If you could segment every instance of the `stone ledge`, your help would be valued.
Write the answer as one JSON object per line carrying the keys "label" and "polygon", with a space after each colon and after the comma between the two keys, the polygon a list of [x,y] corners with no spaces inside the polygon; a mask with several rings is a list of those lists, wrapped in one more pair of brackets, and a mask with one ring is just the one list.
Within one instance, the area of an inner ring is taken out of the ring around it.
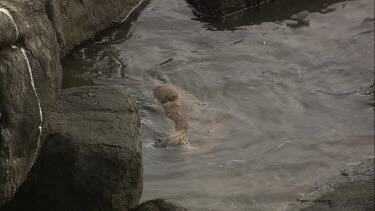
{"label": "stone ledge", "polygon": [[342,170],[341,174],[328,179],[326,183],[311,193],[299,198],[296,202],[289,205],[286,211],[347,211],[351,210],[362,211],[374,210],[374,159],[369,159],[357,165]]}
{"label": "stone ledge", "polygon": [[120,22],[141,0],[115,0],[105,1],[83,0],[35,0],[31,1],[23,0],[0,0],[0,7],[0,206],[10,200],[19,187],[24,181],[35,160],[38,156],[40,148],[46,135],[46,124],[61,86],[62,70],[60,62],[60,55],[64,55],[71,49],[85,40],[89,39],[99,32]]}
{"label": "stone ledge", "polygon": [[141,196],[143,184],[142,151],[142,142],[140,136],[140,120],[136,104],[122,87],[113,87],[95,86],[93,87],[80,87],[63,90],[61,97],[58,101],[56,110],[50,115],[49,124],[50,134],[41,150],[39,158],[30,172],[26,181],[20,188],[11,202],[5,205],[1,210],[15,210],[19,211],[28,210],[127,210],[137,205]]}

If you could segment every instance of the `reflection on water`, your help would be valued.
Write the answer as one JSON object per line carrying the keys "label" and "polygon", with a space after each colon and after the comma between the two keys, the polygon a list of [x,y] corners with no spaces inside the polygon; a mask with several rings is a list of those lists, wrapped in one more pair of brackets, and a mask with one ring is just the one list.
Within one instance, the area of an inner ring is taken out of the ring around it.
{"label": "reflection on water", "polygon": [[[108,32],[72,52],[64,61],[64,88],[68,87],[95,84],[126,86],[139,105],[143,124],[144,158],[144,184],[143,199],[164,198],[194,210],[283,210],[288,203],[307,191],[348,163],[353,163],[374,155],[374,118],[373,95],[360,94],[374,82],[374,2],[365,0],[347,1],[304,1],[298,4],[293,0],[277,1],[257,18],[248,17],[249,22],[223,22],[218,25],[197,20],[188,4],[183,0],[153,0],[132,23]],[[185,100],[188,105],[190,148],[169,147],[160,149],[151,147],[156,133],[166,134],[174,129],[174,123],[167,118],[162,107],[153,97],[153,88],[166,83],[186,92]],[[303,27],[298,27],[298,20],[306,21]]]}
{"label": "reflection on water", "polygon": [[[338,2],[343,2],[343,0],[275,0],[270,2],[265,6],[258,8],[258,7],[241,11],[232,15],[227,15],[221,18],[214,18],[206,17],[195,12],[197,19],[209,23],[205,26],[210,30],[235,30],[243,28],[243,26],[256,25],[266,22],[273,22],[277,23],[281,21],[289,20],[291,27],[298,27],[308,25],[308,23],[304,16],[298,16],[298,14],[305,14],[317,12],[323,14],[335,11],[336,7],[331,5]],[[342,8],[346,6],[346,4],[341,4]]]}

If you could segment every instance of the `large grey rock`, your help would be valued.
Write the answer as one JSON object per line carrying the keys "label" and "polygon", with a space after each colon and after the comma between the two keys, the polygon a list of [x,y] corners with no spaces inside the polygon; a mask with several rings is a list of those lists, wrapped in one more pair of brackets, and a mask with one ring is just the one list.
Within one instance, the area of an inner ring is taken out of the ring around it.
{"label": "large grey rock", "polygon": [[63,55],[69,50],[83,41],[91,38],[97,33],[121,21],[140,0],[111,0],[107,1],[79,0],[0,0],[0,207],[12,198],[18,187],[22,184],[38,155],[40,148],[46,135],[45,125],[61,85],[62,74],[59,54]]}
{"label": "large grey rock", "polygon": [[1,34],[0,39],[0,47],[2,46],[6,46],[16,42],[18,39],[19,34],[18,31],[18,27],[16,26],[12,16],[9,11],[5,8],[0,8],[0,30]]}
{"label": "large grey rock", "polygon": [[112,26],[117,23],[121,22],[127,15],[141,0],[109,0],[105,1],[93,0],[43,0],[46,6],[48,14],[54,26],[63,54],[70,50],[75,46],[80,43],[91,38],[99,32]]}
{"label": "large grey rock", "polygon": [[56,110],[51,114],[49,121],[50,134],[47,138],[37,161],[29,175],[27,180],[21,187],[11,202],[6,205],[2,210],[119,210],[127,210],[137,205],[142,192],[142,143],[140,137],[140,120],[136,104],[121,87],[81,87],[64,90],[57,104]]}
{"label": "large grey rock", "polygon": [[355,166],[342,170],[340,175],[333,176],[322,186],[311,193],[299,198],[297,202],[293,203],[288,206],[287,211],[353,211],[351,210],[360,211],[374,211],[374,159],[369,159]]}
{"label": "large grey rock", "polygon": [[[11,198],[19,186],[26,178],[27,174],[37,157],[45,132],[45,120],[48,116],[60,87],[62,74],[60,63],[59,48],[52,26],[47,17],[44,11],[44,6],[38,2],[20,1],[0,1],[0,7],[4,12],[0,12],[0,28],[9,27],[7,31],[0,31],[0,37],[5,38],[0,43],[0,88],[0,206]],[[9,10],[8,16],[3,10]],[[10,47],[11,44],[16,46]]]}

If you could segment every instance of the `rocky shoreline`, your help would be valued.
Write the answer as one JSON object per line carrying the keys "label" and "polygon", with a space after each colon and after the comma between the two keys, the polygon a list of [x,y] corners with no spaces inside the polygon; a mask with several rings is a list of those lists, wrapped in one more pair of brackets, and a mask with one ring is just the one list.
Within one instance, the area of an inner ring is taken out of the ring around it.
{"label": "rocky shoreline", "polygon": [[[26,1],[22,0],[1,0],[0,6],[0,118],[0,207],[9,201],[24,182],[38,157],[44,141],[48,134],[49,121],[61,88],[62,70],[60,60],[67,52],[82,42],[92,38],[99,32],[121,22],[142,1],[136,0],[87,1],[69,0],[65,1],[45,0]],[[122,135],[122,141],[130,144],[130,148],[139,148],[139,124],[135,124],[133,130]],[[125,206],[133,206],[138,203],[141,191],[142,176],[140,167],[137,171],[131,172],[132,176],[137,178],[134,184],[136,188],[133,201]],[[141,151],[133,158],[141,163]],[[128,93],[122,93],[125,100],[129,98]],[[136,105],[130,104],[131,109],[136,111]],[[124,122],[124,126],[133,123]]]}
{"label": "rocky shoreline", "polygon": [[137,205],[142,193],[143,184],[142,157],[142,142],[140,138],[140,120],[136,104],[129,96],[123,87],[110,87],[94,86],[73,88],[63,90],[48,121],[49,133],[38,159],[29,174],[26,181],[19,189],[11,201],[2,210],[126,210]]}
{"label": "rocky shoreline", "polygon": [[367,211],[374,210],[374,159],[369,159],[358,163],[352,164],[353,166],[341,170],[340,174],[334,176],[328,179],[326,183],[305,196],[299,198],[296,202],[289,205],[286,211],[341,211],[346,210]]}

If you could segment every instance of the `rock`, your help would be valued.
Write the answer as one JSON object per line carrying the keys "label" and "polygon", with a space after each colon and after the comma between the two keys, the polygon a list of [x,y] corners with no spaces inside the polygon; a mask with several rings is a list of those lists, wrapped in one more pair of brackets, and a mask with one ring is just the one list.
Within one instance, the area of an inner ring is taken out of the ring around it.
{"label": "rock", "polygon": [[197,11],[202,14],[206,16],[219,17],[240,11],[241,10],[248,8],[262,7],[272,1],[273,0],[187,0],[188,3],[192,5],[195,9]]}
{"label": "rock", "polygon": [[287,26],[294,28],[296,28],[304,26],[308,26],[310,22],[310,19],[308,18],[309,14],[309,12],[305,10],[297,14],[293,15],[288,18],[291,20],[287,20],[285,21]]}
{"label": "rock", "polygon": [[[367,87],[363,88],[362,87],[359,91],[361,95],[365,96],[369,96],[374,95],[375,91],[375,82],[371,82],[373,83]],[[373,97],[372,98],[373,100]]]}
{"label": "rock", "polygon": [[132,211],[187,211],[187,209],[180,206],[166,201],[161,199],[154,199],[156,200],[152,200],[144,202],[137,207],[131,210]]}
{"label": "rock", "polygon": [[290,18],[291,20],[300,21],[307,18],[309,16],[309,12],[306,10],[303,11],[297,14],[290,16]]}
{"label": "rock", "polygon": [[60,89],[62,74],[60,59],[60,55],[64,55],[71,49],[85,40],[89,39],[99,32],[121,21],[140,0],[112,0],[108,1],[66,0],[62,1],[52,0],[37,0],[33,1],[21,0],[0,0],[0,125],[0,207],[12,198],[17,189],[24,181],[33,164],[38,156],[40,148],[46,135],[46,128],[47,120]]}
{"label": "rock", "polygon": [[49,122],[50,134],[47,138],[37,161],[29,175],[27,180],[21,187],[11,202],[4,206],[3,210],[118,210],[127,210],[137,205],[142,192],[142,143],[140,137],[140,119],[136,105],[123,88],[119,87],[112,87],[97,86],[93,87],[82,87],[63,90],[61,97],[58,101],[56,110],[52,113]]}
{"label": "rock", "polygon": [[99,32],[107,29],[117,23],[120,23],[127,15],[141,0],[111,0],[107,1],[71,0],[43,0],[48,14],[56,32],[63,55],[64,54],[75,46],[86,40],[90,39]]}
{"label": "rock", "polygon": [[[11,5],[8,1],[0,1],[0,28],[10,27],[4,34],[1,30],[1,47],[7,46],[9,47],[0,49],[0,108],[2,114],[0,121],[0,206],[10,199],[25,179],[37,156],[45,134],[45,120],[48,116],[60,88],[62,73],[60,64],[59,47],[52,26],[43,10],[43,5],[36,2],[13,1]],[[13,43],[22,38],[22,42]],[[8,11],[6,16],[4,16],[4,10]],[[18,37],[16,31],[20,33]],[[16,46],[10,47],[11,44]]]}
{"label": "rock", "polygon": [[286,20],[284,21],[286,25],[291,27],[295,26],[299,24],[299,22],[295,20]]}
{"label": "rock", "polygon": [[295,211],[299,210],[308,211],[333,211],[352,210],[361,211],[374,210],[374,159],[370,159],[346,169],[342,170],[340,175],[335,176],[329,179],[328,182],[311,193],[299,198],[297,202],[293,203],[288,206],[287,211]]}
{"label": "rock", "polygon": [[4,8],[0,8],[0,30],[1,34],[0,39],[0,47],[4,46],[8,46],[14,43],[18,40],[19,32],[18,33],[18,28],[15,24],[14,20],[8,9]]}

